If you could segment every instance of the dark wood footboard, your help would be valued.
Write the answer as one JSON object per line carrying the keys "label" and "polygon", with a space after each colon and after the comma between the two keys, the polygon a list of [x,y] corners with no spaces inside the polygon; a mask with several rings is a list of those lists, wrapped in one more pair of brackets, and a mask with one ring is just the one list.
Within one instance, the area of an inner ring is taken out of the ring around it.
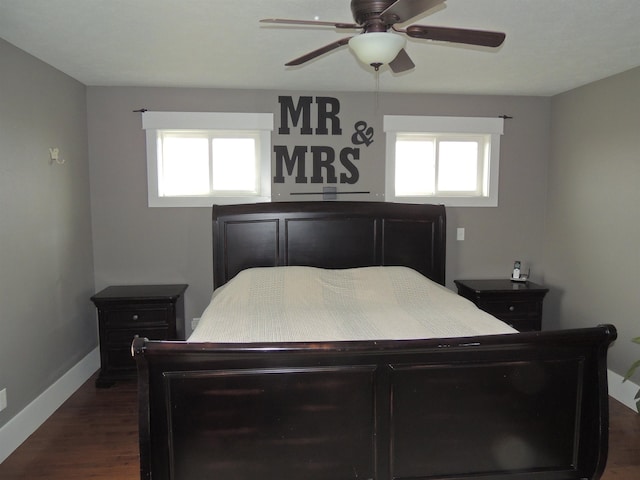
{"label": "dark wood footboard", "polygon": [[616,336],[615,327],[607,325],[588,329],[463,338],[397,341],[234,345],[134,340],[133,349],[139,372],[141,478],[146,480],[227,479],[275,480],[404,479],[598,479],[604,469],[608,448],[607,349]]}

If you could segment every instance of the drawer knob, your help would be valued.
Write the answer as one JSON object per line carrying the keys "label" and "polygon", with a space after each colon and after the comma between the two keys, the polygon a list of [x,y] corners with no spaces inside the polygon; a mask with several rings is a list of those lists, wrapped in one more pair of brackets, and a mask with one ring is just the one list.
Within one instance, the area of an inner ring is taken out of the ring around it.
{"label": "drawer knob", "polygon": [[138,314],[133,314],[132,316],[132,320],[138,320],[139,318]]}
{"label": "drawer knob", "polygon": [[515,311],[515,307],[512,305],[510,306],[509,307],[509,311],[511,312]]}

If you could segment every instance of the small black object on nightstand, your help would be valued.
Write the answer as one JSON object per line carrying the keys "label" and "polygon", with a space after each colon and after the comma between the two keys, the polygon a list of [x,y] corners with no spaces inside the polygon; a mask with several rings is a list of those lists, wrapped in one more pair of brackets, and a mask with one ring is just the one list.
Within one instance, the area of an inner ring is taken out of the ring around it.
{"label": "small black object on nightstand", "polygon": [[543,300],[549,289],[545,287],[529,281],[525,282],[515,282],[505,279],[484,279],[482,280],[454,280],[458,290],[458,294],[470,300],[483,310],[495,316],[519,331],[537,331],[541,330]]}
{"label": "small black object on nightstand", "polygon": [[117,380],[136,377],[136,365],[131,353],[131,343],[136,335],[153,340],[184,340],[184,293],[188,285],[182,284],[172,285],[142,285],[110,286],[92,296],[91,299],[98,311],[101,366],[100,372],[95,385],[102,388],[109,387]]}

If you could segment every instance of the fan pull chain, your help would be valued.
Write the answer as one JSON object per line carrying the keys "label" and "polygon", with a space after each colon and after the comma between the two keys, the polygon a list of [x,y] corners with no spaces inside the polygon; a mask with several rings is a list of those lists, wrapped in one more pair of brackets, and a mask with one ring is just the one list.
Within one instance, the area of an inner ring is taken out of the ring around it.
{"label": "fan pull chain", "polygon": [[380,73],[378,68],[376,68],[375,73],[375,83],[376,81],[375,90],[375,108],[377,112],[379,105],[379,95],[380,77]]}

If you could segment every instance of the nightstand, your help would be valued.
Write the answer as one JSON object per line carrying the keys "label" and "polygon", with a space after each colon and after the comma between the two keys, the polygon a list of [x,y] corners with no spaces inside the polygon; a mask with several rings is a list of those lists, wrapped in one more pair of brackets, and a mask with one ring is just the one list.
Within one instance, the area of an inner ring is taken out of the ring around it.
{"label": "nightstand", "polygon": [[485,280],[455,280],[459,295],[469,299],[481,309],[495,316],[519,331],[537,331],[541,330],[543,299],[549,289],[532,282],[515,282],[504,279]]}
{"label": "nightstand", "polygon": [[136,365],[131,353],[131,342],[136,335],[154,340],[178,340],[184,338],[184,295],[187,285],[179,284],[175,285],[144,285],[110,286],[90,297],[98,311],[101,368],[96,387],[110,387],[116,380],[135,377]]}

